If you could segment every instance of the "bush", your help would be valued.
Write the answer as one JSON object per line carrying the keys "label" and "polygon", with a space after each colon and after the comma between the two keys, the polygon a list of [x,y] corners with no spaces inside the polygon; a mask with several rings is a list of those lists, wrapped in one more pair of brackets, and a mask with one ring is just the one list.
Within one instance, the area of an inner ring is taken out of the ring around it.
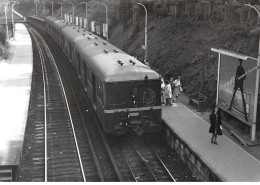
{"label": "bush", "polygon": [[10,53],[8,50],[4,49],[2,51],[2,55],[4,59],[7,59],[9,57]]}
{"label": "bush", "polygon": [[4,28],[2,27],[0,27],[0,42],[5,45],[6,39],[6,33]]}

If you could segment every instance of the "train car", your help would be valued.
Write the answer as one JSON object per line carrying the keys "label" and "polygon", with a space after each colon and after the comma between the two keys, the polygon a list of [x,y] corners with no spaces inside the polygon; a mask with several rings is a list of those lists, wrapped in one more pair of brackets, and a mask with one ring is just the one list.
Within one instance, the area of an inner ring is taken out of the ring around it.
{"label": "train car", "polygon": [[[64,44],[60,44],[76,71],[81,82],[102,125],[105,132],[115,135],[122,135],[130,128],[134,130],[138,133],[158,131],[161,126],[161,112],[160,83],[159,74],[133,57],[112,45],[101,38],[85,30],[74,25],[68,24],[60,29],[60,34]],[[59,21],[46,17],[46,24],[51,35],[55,36],[54,30],[58,27]]]}
{"label": "train car", "polygon": [[59,45],[63,45],[64,43],[64,38],[62,37],[61,30],[64,26],[65,27],[72,24],[65,21],[66,20],[61,20],[57,18],[50,16],[49,16],[45,18],[45,22],[47,30],[49,33],[55,40]]}
{"label": "train car", "polygon": [[29,16],[29,18],[28,16],[26,20],[28,21],[32,21],[38,24],[45,24],[45,19],[35,16]]}

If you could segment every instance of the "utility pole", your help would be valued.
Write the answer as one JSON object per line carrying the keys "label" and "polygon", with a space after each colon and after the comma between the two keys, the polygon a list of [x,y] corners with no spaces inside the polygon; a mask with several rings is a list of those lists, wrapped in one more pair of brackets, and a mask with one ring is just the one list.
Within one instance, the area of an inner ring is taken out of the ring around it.
{"label": "utility pole", "polygon": [[7,14],[7,5],[5,5],[5,12],[6,26],[6,42],[8,42],[9,38],[8,27]]}
{"label": "utility pole", "polygon": [[144,8],[145,12],[145,47],[144,45],[145,49],[145,53],[144,62],[147,62],[147,10],[145,6],[141,3],[137,3],[137,5],[140,5]]}
{"label": "utility pole", "polygon": [[[256,118],[253,118],[253,123],[251,127],[251,141],[254,142],[255,142],[256,136]],[[259,40],[258,57],[257,66],[258,68],[256,72],[256,77],[257,81],[259,78],[259,74],[260,60],[260,32],[258,29],[258,34]],[[259,83],[260,82],[256,83],[256,86],[257,92],[255,96],[255,102],[254,106],[255,104],[254,111],[255,109],[254,115],[258,114],[257,113],[257,107],[258,95]],[[259,27],[259,23],[260,13],[258,9],[256,7],[249,4],[246,4],[244,5],[254,9],[257,12],[258,16],[257,24]]]}
{"label": "utility pole", "polygon": [[14,25],[15,27],[14,22],[13,9],[14,4],[11,4],[12,20],[12,25],[13,37],[14,39],[15,34],[15,30]]}
{"label": "utility pole", "polygon": [[73,13],[72,18],[72,22],[74,25],[74,14],[75,16],[74,11],[74,3],[72,2],[68,2],[68,4],[72,4],[72,9]]}
{"label": "utility pole", "polygon": [[87,22],[86,26],[86,30],[88,30],[88,17],[87,19],[88,15],[88,10],[87,12],[88,4],[85,2],[81,2],[81,4],[85,4],[86,8],[86,24]]}
{"label": "utility pole", "polygon": [[62,2],[58,2],[61,6],[61,21],[63,19],[62,8]]}
{"label": "utility pole", "polygon": [[36,8],[35,6],[36,10],[36,16],[37,14],[37,2],[35,2]]}
{"label": "utility pole", "polygon": [[52,6],[51,12],[51,16],[53,16],[53,1],[50,1],[50,2]]}
{"label": "utility pole", "polygon": [[107,38],[107,42],[108,40],[108,8],[106,4],[105,3],[101,3],[105,6],[106,12],[106,30],[107,34],[106,32],[107,36],[106,34]]}

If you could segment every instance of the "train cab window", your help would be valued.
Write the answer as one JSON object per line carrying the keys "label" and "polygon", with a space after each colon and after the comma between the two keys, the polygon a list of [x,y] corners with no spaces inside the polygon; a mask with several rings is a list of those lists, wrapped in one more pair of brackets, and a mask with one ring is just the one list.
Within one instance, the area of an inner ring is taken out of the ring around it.
{"label": "train cab window", "polygon": [[150,88],[148,88],[144,90],[143,95],[143,105],[146,106],[155,105],[156,101],[155,95],[155,91],[154,91]]}
{"label": "train cab window", "polygon": [[136,87],[132,89],[131,88],[129,95],[129,102],[128,102],[130,107],[138,106],[137,105],[138,91]]}
{"label": "train cab window", "polygon": [[130,89],[128,97],[128,104],[130,107],[141,106],[152,106],[156,105],[156,92],[150,87],[140,88],[142,87],[134,87]]}
{"label": "train cab window", "polygon": [[105,98],[106,100],[106,106],[112,109],[117,109],[124,108],[129,105],[129,95],[130,95],[124,83],[110,83],[106,84],[106,92],[104,100]]}

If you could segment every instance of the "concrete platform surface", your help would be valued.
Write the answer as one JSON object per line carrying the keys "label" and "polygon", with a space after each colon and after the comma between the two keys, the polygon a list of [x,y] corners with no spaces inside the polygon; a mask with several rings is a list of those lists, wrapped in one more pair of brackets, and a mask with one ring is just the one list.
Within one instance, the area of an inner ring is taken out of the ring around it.
{"label": "concrete platform surface", "polygon": [[16,24],[16,28],[15,39],[10,41],[10,50],[11,54],[9,58],[5,60],[0,61],[0,165],[14,165],[19,163],[23,142],[25,129],[26,125],[29,102],[31,86],[33,63],[32,44],[30,36],[26,28],[23,24]]}
{"label": "concrete platform surface", "polygon": [[219,145],[211,144],[211,134],[207,131],[209,131],[210,124],[179,102],[173,104],[171,107],[167,106],[163,107],[162,116],[164,121],[171,129],[175,133],[196,153],[199,157],[218,177],[224,181],[229,182],[255,182],[260,181],[260,161],[250,154],[246,152],[243,148],[235,143],[224,135],[218,136],[217,141]]}

